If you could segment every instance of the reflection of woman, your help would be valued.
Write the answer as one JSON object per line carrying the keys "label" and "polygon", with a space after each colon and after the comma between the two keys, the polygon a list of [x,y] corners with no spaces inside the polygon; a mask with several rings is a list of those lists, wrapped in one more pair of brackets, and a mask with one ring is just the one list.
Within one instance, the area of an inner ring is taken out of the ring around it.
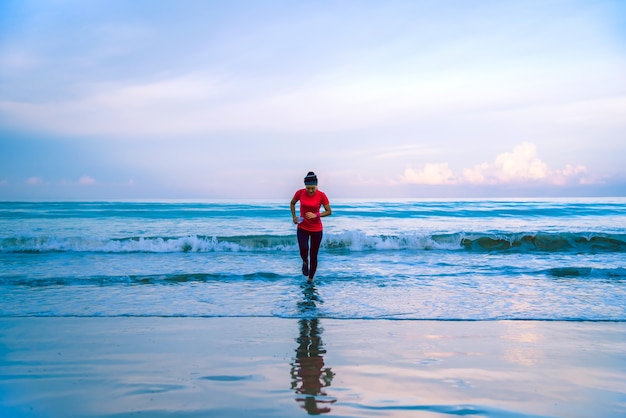
{"label": "reflection of woman", "polygon": [[324,368],[324,361],[323,356],[326,352],[323,347],[321,336],[321,329],[318,319],[303,319],[299,320],[300,330],[300,335],[297,341],[299,345],[297,349],[291,372],[292,378],[291,388],[298,394],[305,396],[295,398],[309,414],[315,415],[330,412],[330,404],[334,403],[337,399],[320,398],[320,396],[325,397],[326,393],[321,389],[330,386],[334,375],[330,368]]}
{"label": "reflection of woman", "polygon": [[[323,229],[321,218],[333,214],[326,194],[317,188],[318,180],[314,172],[309,172],[304,179],[305,188],[297,190],[291,201],[290,205],[293,223],[298,224],[297,233],[300,255],[303,261],[302,270],[303,275],[307,276],[310,283],[313,279],[317,268],[317,258],[322,239]],[[300,200],[300,217],[296,217],[295,205]],[[324,207],[324,212],[319,212],[322,206]]]}

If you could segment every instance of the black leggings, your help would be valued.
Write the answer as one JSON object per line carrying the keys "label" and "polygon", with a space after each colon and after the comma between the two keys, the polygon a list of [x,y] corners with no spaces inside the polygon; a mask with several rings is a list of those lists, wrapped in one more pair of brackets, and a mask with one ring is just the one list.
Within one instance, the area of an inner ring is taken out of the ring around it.
{"label": "black leggings", "polygon": [[314,276],[317,268],[317,257],[322,239],[323,231],[316,232],[312,232],[299,228],[297,230],[297,237],[300,251],[300,255],[304,263],[306,263],[309,257],[309,238],[310,240],[310,261],[308,262],[309,266],[309,277],[311,280]]}

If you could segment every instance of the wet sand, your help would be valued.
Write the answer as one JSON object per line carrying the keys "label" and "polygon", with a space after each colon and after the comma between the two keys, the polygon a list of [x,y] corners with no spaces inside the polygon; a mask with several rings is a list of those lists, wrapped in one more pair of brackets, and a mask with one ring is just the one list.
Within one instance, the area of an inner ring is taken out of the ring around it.
{"label": "wet sand", "polygon": [[436,417],[449,416],[524,417],[528,416],[573,417],[626,417],[626,323],[503,321],[468,322],[251,318],[75,318],[4,318],[0,318],[0,417],[115,417],[138,416],[161,417],[294,417],[312,414],[346,417]]}

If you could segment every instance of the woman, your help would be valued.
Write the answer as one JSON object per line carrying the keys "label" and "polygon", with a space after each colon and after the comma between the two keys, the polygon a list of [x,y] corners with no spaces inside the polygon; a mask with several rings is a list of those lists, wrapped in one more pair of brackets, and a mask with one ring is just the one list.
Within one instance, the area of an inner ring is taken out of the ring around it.
{"label": "woman", "polygon": [[[326,194],[317,188],[318,180],[314,172],[309,172],[304,179],[305,188],[297,191],[292,199],[290,204],[291,212],[294,224],[298,224],[297,233],[297,237],[300,251],[300,255],[303,261],[302,268],[302,274],[308,277],[308,281],[312,283],[317,267],[317,257],[323,234],[323,229],[321,218],[332,215],[332,211]],[[300,200],[300,217],[296,217],[295,204]],[[324,211],[320,212],[320,206],[324,206]]]}

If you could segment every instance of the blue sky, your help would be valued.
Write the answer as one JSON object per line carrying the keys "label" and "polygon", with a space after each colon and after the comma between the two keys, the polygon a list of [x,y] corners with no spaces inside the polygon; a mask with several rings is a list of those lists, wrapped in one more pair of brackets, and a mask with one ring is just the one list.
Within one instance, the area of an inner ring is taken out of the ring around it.
{"label": "blue sky", "polygon": [[1,0],[0,5],[0,199],[289,198],[309,169],[318,172],[321,188],[335,198],[446,197],[626,196],[626,4],[622,1],[501,1],[432,0],[392,1],[147,1]]}

